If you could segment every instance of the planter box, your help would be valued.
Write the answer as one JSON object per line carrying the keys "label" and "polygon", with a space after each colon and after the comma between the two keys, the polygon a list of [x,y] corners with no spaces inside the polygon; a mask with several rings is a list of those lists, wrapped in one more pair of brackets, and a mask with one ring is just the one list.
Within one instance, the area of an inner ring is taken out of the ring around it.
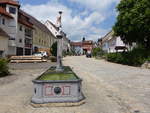
{"label": "planter box", "polygon": [[54,71],[55,69],[56,68],[52,67],[35,80],[33,80],[34,86],[34,94],[31,101],[36,104],[54,103],[71,103],[83,101],[84,97],[82,93],[82,80],[77,76],[76,75],[69,67],[65,67],[65,71],[62,73],[58,73]]}

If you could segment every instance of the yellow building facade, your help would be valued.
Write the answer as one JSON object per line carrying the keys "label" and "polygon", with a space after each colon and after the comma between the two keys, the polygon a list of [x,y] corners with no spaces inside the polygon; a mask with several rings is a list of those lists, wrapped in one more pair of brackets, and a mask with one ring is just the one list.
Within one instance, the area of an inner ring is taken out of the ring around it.
{"label": "yellow building facade", "polygon": [[33,32],[33,43],[32,41],[33,48],[33,53],[35,53],[41,51],[46,51],[50,56],[50,48],[52,45],[56,40],[56,38],[46,26],[35,18],[30,15],[27,16],[30,18],[32,25],[33,23],[33,29],[34,27]]}
{"label": "yellow building facade", "polygon": [[33,51],[36,52],[41,51],[45,51],[50,54],[50,48],[52,45],[56,40],[55,38],[47,28],[42,29],[36,26],[34,26],[33,37]]}

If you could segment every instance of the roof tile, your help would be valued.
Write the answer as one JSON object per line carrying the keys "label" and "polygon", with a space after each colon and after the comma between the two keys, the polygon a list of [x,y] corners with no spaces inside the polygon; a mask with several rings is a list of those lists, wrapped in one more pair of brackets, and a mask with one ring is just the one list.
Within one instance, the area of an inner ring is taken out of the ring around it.
{"label": "roof tile", "polygon": [[0,7],[0,14],[1,14],[10,18],[14,18],[7,12],[6,11],[4,8]]}
{"label": "roof tile", "polygon": [[11,0],[0,0],[0,4],[9,4],[17,6],[20,6],[19,2]]}

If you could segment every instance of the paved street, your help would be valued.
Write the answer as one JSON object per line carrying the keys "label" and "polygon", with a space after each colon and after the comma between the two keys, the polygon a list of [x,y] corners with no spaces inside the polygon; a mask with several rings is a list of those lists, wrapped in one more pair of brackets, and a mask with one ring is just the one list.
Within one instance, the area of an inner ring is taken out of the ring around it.
{"label": "paved street", "polygon": [[[13,79],[8,81],[8,85],[5,81],[8,79],[4,78],[0,78],[0,85],[1,83],[0,90],[0,113],[149,113],[150,109],[150,70],[138,68],[139,67],[133,67],[121,65],[107,62],[103,60],[98,60],[85,58],[85,56],[81,56],[77,57],[66,57],[63,61],[64,65],[68,65],[72,67],[75,72],[83,79],[83,92],[86,97],[86,104],[76,107],[55,107],[33,108],[30,104],[30,100],[32,96],[33,86],[31,81],[37,77],[51,65],[55,65],[51,63],[47,64],[38,64],[33,66],[30,63],[30,68],[24,68],[29,66],[27,65],[23,68],[16,70],[16,68],[11,65],[13,75],[7,78]],[[22,68],[22,65],[18,66]]]}
{"label": "paved street", "polygon": [[[150,70],[127,66],[111,63],[107,62],[103,60],[88,59],[84,57],[69,57],[65,59],[66,64],[69,65],[74,68],[75,72],[82,78],[83,78],[84,82],[83,89],[84,87],[84,92],[87,97],[87,103],[93,104],[93,107],[90,107],[98,110],[99,107],[99,111],[101,113],[149,113],[150,111]],[[97,111],[91,111],[94,113],[99,112]],[[91,94],[91,96],[89,92],[93,93]]]}

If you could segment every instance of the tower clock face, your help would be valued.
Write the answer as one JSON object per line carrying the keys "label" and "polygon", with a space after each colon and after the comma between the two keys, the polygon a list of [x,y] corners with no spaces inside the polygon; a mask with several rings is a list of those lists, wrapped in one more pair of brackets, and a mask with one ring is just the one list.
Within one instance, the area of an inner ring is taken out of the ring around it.
{"label": "tower clock face", "polygon": [[54,93],[58,95],[59,94],[61,93],[61,88],[59,87],[55,87],[54,89]]}

